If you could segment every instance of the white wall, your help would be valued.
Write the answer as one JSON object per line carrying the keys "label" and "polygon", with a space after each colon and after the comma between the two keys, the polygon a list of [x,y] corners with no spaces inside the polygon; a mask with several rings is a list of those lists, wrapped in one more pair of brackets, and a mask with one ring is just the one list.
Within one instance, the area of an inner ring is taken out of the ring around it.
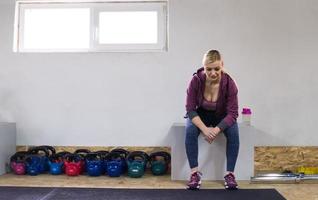
{"label": "white wall", "polygon": [[125,145],[156,146],[169,144],[169,133],[174,122],[183,122],[185,93],[187,84],[196,67],[200,66],[202,54],[210,48],[218,49],[223,53],[227,69],[236,80],[239,86],[239,106],[250,106],[253,111],[253,125],[260,131],[265,133],[271,138],[270,142],[254,138],[260,145],[317,145],[318,139],[316,128],[318,108],[316,104],[318,96],[317,62],[318,42],[317,35],[318,1],[314,0],[180,0],[169,0],[169,51],[165,53],[45,53],[12,53],[14,10],[13,1],[5,0],[0,5],[0,121],[17,122],[17,145],[29,144],[72,145]]}

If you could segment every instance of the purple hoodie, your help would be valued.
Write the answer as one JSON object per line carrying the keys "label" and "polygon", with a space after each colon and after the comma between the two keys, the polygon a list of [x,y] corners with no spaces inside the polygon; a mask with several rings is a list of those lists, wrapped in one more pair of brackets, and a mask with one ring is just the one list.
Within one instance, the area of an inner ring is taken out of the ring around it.
{"label": "purple hoodie", "polygon": [[[220,123],[217,125],[222,131],[234,124],[238,116],[238,96],[237,98],[238,91],[237,87],[235,83],[231,77],[227,74],[222,72],[221,77],[220,87],[218,97],[216,104],[216,117],[222,119]],[[187,89],[186,106],[187,116],[192,120],[196,116],[198,116],[197,109],[202,105],[205,86],[206,76],[204,72],[204,68],[202,67],[193,75],[192,79],[189,84]]]}

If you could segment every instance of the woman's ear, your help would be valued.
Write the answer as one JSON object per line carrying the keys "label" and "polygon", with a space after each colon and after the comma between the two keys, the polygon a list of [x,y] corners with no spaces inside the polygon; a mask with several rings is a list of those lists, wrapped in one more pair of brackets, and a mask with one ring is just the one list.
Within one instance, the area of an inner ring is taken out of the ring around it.
{"label": "woman's ear", "polygon": [[224,64],[223,59],[221,62],[221,71],[225,73]]}

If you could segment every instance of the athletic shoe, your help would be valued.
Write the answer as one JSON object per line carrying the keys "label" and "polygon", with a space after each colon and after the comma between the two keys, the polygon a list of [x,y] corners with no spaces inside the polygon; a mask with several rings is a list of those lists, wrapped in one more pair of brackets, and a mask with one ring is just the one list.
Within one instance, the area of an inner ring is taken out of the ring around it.
{"label": "athletic shoe", "polygon": [[232,190],[234,190],[238,189],[238,186],[236,181],[235,178],[234,174],[230,173],[228,174],[224,177],[225,181],[224,185],[225,187],[225,189]]}
{"label": "athletic shoe", "polygon": [[190,190],[199,190],[201,185],[201,179],[202,173],[197,171],[197,172],[192,173],[189,181],[187,185],[187,189]]}

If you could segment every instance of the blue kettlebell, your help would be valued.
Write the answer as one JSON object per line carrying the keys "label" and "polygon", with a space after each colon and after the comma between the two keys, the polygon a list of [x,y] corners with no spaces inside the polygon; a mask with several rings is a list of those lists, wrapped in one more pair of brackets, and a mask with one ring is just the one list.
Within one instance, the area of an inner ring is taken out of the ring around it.
{"label": "blue kettlebell", "polygon": [[123,174],[127,171],[128,167],[126,161],[126,159],[129,153],[127,150],[120,148],[116,148],[114,149],[109,153],[119,153],[121,157],[122,160],[121,165],[121,174]]}
{"label": "blue kettlebell", "polygon": [[40,158],[39,169],[39,173],[41,173],[45,172],[49,170],[49,161],[48,156],[49,158],[49,152],[46,148],[38,147],[33,147],[28,150],[28,153],[31,155],[36,155]]}
{"label": "blue kettlebell", "polygon": [[89,176],[100,176],[102,172],[102,165],[101,159],[99,155],[99,154],[92,152],[87,154],[85,160],[86,167],[86,171]]}
{"label": "blue kettlebell", "polygon": [[58,154],[51,155],[49,158],[49,160],[50,174],[55,175],[59,175],[63,173],[64,162],[63,157],[66,154],[62,153],[58,153]]}
{"label": "blue kettlebell", "polygon": [[63,164],[64,166],[63,162],[53,162],[49,161],[50,169],[50,174],[54,175],[58,175],[62,174],[63,170],[62,171],[63,167]]}
{"label": "blue kettlebell", "polygon": [[108,151],[100,150],[101,151],[97,151],[95,152],[99,155],[101,162],[101,173],[103,174],[107,173],[107,166],[108,156],[109,152]]}
{"label": "blue kettlebell", "polygon": [[122,170],[123,166],[124,159],[120,153],[116,152],[110,152],[107,157],[107,174],[111,177],[118,177],[122,174],[123,168]]}
{"label": "blue kettlebell", "polygon": [[30,155],[26,157],[25,161],[26,165],[27,173],[28,174],[32,176],[35,176],[41,173],[42,172],[42,168],[41,164],[42,166],[41,157],[38,155]]}

